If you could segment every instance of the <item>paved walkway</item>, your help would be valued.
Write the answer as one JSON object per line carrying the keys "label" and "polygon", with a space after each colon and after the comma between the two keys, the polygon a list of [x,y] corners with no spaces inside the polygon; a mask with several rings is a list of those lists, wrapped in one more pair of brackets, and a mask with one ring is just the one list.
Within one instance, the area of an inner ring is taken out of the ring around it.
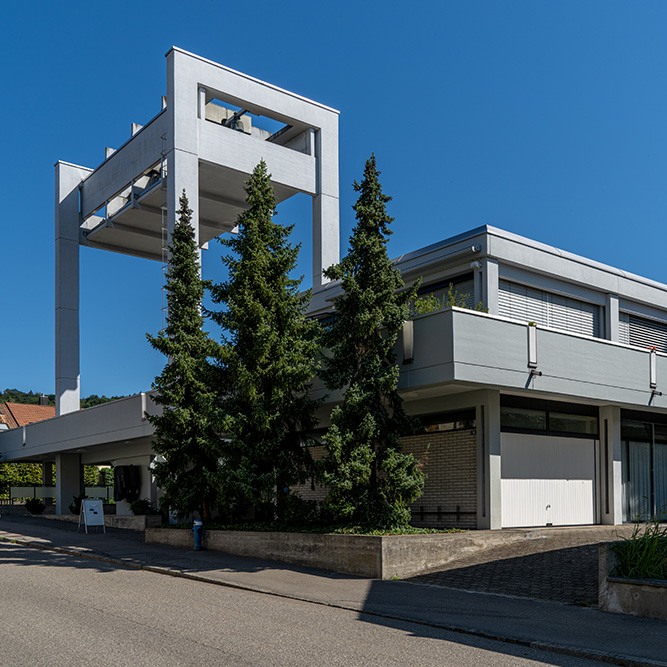
{"label": "paved walkway", "polygon": [[[415,633],[428,634],[430,626],[546,650],[553,653],[565,653],[622,665],[656,665],[667,667],[667,621],[639,618],[553,602],[464,591],[446,587],[419,585],[402,581],[379,581],[255,559],[237,557],[206,551],[197,552],[141,542],[142,534],[111,528],[106,535],[77,533],[75,525],[35,518],[4,516],[0,519],[0,554],[3,550],[2,539],[112,564],[138,568],[172,576],[183,576],[208,584],[228,586],[356,611],[387,625],[398,619],[414,623]],[[557,661],[545,652],[545,664]]]}
{"label": "paved walkway", "polygon": [[598,592],[598,544],[622,536],[627,536],[633,531],[631,526],[617,527],[555,528],[541,530],[542,537],[496,547],[465,556],[438,569],[407,579],[412,582],[467,590],[518,596],[596,607]]}

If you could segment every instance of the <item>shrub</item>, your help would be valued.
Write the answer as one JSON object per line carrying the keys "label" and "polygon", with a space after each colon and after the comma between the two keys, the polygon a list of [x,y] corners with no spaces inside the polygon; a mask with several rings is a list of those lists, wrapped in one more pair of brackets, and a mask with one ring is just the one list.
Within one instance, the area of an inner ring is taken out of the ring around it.
{"label": "shrub", "polygon": [[130,507],[134,515],[158,515],[159,511],[155,507],[151,501],[145,498],[135,500],[130,503]]}
{"label": "shrub", "polygon": [[644,529],[638,521],[635,526],[631,536],[615,543],[612,548],[617,558],[617,564],[612,572],[613,576],[641,579],[667,579],[667,525],[661,524],[661,519],[665,518],[664,513],[647,522]]}
{"label": "shrub", "polygon": [[82,492],[79,496],[73,496],[73,502],[68,506],[71,513],[75,515],[80,515],[81,509],[82,500],[88,497]]}
{"label": "shrub", "polygon": [[45,509],[45,505],[40,498],[28,498],[25,502],[25,506],[27,511],[34,515],[42,513]]}
{"label": "shrub", "polygon": [[[453,306],[461,308],[468,308],[466,301],[470,294],[459,294],[454,288],[453,283],[450,283],[447,292],[440,298],[433,293],[415,299],[412,305],[412,315],[423,315],[441,310],[445,308]],[[481,301],[471,310],[483,312],[488,312],[488,308],[484,307]]]}

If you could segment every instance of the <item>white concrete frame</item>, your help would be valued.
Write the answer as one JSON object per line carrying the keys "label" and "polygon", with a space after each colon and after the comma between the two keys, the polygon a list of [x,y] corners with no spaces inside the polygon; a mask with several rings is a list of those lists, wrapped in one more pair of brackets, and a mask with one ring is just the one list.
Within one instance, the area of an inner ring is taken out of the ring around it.
{"label": "white concrete frame", "polygon": [[[78,248],[80,244],[161,261],[162,210],[166,212],[167,233],[172,234],[183,189],[188,195],[196,239],[203,248],[207,240],[233,228],[233,223],[199,219],[201,197],[235,210],[243,207],[244,195],[240,184],[264,158],[281,200],[300,192],[313,197],[313,285],[316,289],[324,284],[323,270],[339,261],[338,111],[177,48],[173,47],[167,54],[167,95],[161,112],[144,127],[132,123],[132,137],[117,150],[106,149],[106,160],[94,170],[62,162],[56,163],[56,314],[56,414],[62,415],[79,409],[80,387],[79,340],[79,263]],[[210,122],[206,105],[216,98],[254,114],[267,116],[286,125],[287,134],[269,139],[257,132],[254,137]],[[159,162],[161,187],[167,193],[162,202],[141,203],[141,191],[135,190],[135,182]],[[202,169],[217,169],[229,182],[220,184],[220,192],[201,192],[200,175]],[[153,219],[153,227],[126,224],[117,218],[125,209]],[[293,149],[294,137],[304,139],[302,148]],[[207,226],[206,241],[200,242],[200,226]],[[108,241],[110,235],[121,240]]]}

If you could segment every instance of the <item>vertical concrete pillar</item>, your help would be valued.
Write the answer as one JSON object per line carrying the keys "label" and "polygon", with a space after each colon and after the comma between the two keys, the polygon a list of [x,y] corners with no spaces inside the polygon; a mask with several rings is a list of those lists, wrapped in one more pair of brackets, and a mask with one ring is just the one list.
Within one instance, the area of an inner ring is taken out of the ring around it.
{"label": "vertical concrete pillar", "polygon": [[340,261],[339,218],[338,127],[337,120],[328,127],[315,131],[314,142],[317,171],[317,193],[313,198],[313,286],[318,287],[329,281],[321,274],[324,270]]}
{"label": "vertical concrete pillar", "polygon": [[605,338],[612,341],[619,342],[619,326],[620,316],[618,295],[614,294],[607,294],[606,298],[605,317]]}
{"label": "vertical concrete pillar", "polygon": [[488,258],[482,261],[482,290],[484,306],[488,309],[488,313],[492,315],[499,315],[499,280],[498,261]]}
{"label": "vertical concrete pillar", "polygon": [[197,155],[181,150],[175,149],[168,153],[167,162],[167,225],[170,240],[177,219],[180,206],[180,198],[184,189],[188,199],[189,207],[192,211],[191,224],[194,230],[196,243],[199,248],[199,213],[198,209],[199,199],[198,164]]}
{"label": "vertical concrete pillar", "polygon": [[484,285],[484,275],[482,270],[482,266],[480,262],[472,262],[475,266],[480,268],[474,268],[473,281],[473,287],[474,305],[476,306],[480,303],[485,304],[485,300],[484,296],[485,292]]}
{"label": "vertical concrete pillar", "polygon": [[600,481],[599,496],[600,520],[602,524],[615,525],[622,524],[622,469],[621,420],[620,407],[614,406],[602,406],[599,411],[600,433]]}
{"label": "vertical concrete pillar", "polygon": [[77,496],[82,492],[83,486],[83,479],[80,455],[76,454],[56,454],[56,514],[69,514],[69,510],[68,506],[72,503],[73,497]]}
{"label": "vertical concrete pillar", "polygon": [[[53,462],[47,461],[42,463],[42,483],[44,487],[53,487]],[[49,497],[44,499],[44,503],[47,505],[53,505],[53,499]]]}
{"label": "vertical concrete pillar", "polygon": [[192,212],[191,224],[194,230],[196,243],[199,248],[199,167],[198,163],[199,121],[200,106],[205,100],[205,91],[201,86],[197,87],[189,85],[188,70],[188,56],[172,49],[167,55],[167,117],[169,129],[166,134],[167,176],[167,224],[170,239],[178,214],[180,196],[184,189]]}
{"label": "vertical concrete pillar", "polygon": [[78,410],[80,394],[79,337],[79,229],[80,225],[78,184],[89,174],[90,170],[58,161],[55,166],[55,362],[56,414],[59,415]]}
{"label": "vertical concrete pillar", "polygon": [[482,392],[482,401],[476,406],[476,421],[478,456],[477,524],[479,529],[501,529],[501,441],[500,418],[500,395],[498,391],[489,390]]}

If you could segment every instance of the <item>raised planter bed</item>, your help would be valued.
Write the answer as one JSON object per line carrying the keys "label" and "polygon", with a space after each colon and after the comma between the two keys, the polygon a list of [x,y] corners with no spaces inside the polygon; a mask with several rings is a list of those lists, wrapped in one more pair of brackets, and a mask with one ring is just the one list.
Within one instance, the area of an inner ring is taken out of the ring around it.
{"label": "raised planter bed", "polygon": [[[525,539],[532,536],[529,532],[480,531],[473,533],[380,536],[302,533],[234,531],[204,531],[204,547],[209,550],[241,556],[273,560],[377,579],[403,578],[443,565],[465,553]],[[194,542],[193,530],[187,529],[153,528],[146,531],[146,542],[192,549]]]}
{"label": "raised planter bed", "polygon": [[601,543],[599,549],[599,607],[606,611],[663,619],[667,620],[667,580],[633,579],[609,576],[616,564],[616,556],[612,550],[613,543]]}

